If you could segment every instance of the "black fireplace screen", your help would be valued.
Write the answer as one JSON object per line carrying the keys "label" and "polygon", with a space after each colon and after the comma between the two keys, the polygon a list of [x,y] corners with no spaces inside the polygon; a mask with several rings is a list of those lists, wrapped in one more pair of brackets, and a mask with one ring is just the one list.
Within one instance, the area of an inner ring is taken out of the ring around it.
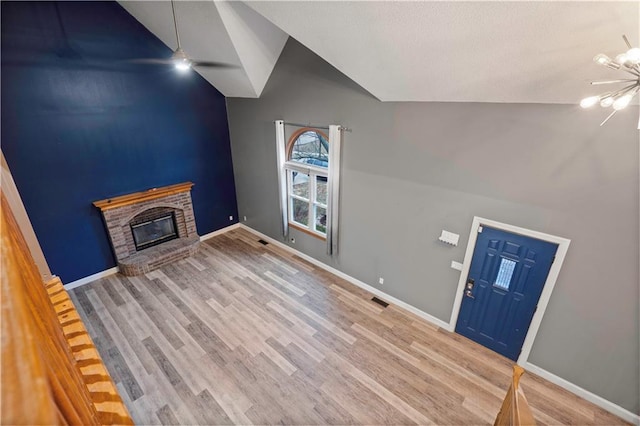
{"label": "black fireplace screen", "polygon": [[137,251],[174,239],[178,237],[176,229],[175,216],[173,212],[171,214],[164,216],[138,224],[131,225],[133,235],[136,248]]}

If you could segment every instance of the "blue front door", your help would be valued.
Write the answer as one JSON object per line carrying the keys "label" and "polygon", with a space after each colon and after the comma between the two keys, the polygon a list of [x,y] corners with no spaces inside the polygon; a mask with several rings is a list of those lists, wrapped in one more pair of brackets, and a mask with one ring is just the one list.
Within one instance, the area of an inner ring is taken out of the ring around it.
{"label": "blue front door", "polygon": [[479,230],[468,277],[465,286],[463,298],[456,326],[456,332],[465,336],[513,360],[517,360],[520,352],[558,246],[552,243],[488,227],[482,226]]}

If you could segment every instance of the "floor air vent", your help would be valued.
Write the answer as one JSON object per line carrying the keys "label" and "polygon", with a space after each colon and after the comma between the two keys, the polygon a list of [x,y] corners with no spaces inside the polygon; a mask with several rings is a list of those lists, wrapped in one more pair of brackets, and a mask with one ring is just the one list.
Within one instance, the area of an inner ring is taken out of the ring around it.
{"label": "floor air vent", "polygon": [[268,242],[262,239],[259,239],[258,242],[264,245],[270,244]]}
{"label": "floor air vent", "polygon": [[376,303],[386,308],[386,307],[390,304],[376,297],[373,297],[371,300]]}

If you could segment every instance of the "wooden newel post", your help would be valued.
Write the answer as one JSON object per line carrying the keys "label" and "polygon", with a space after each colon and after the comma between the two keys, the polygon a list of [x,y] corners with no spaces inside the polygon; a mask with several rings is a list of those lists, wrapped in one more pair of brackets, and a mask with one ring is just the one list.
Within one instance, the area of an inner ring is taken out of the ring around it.
{"label": "wooden newel post", "polygon": [[525,396],[522,390],[519,386],[520,379],[524,372],[523,368],[514,364],[512,382],[508,390],[500,410],[493,425],[496,426],[509,426],[532,425],[536,424]]}

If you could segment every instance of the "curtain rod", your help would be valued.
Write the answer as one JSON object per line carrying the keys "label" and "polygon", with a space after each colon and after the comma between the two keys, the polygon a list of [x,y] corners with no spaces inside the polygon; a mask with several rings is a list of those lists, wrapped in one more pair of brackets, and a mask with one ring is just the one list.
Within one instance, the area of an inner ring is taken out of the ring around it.
{"label": "curtain rod", "polygon": [[[299,127],[303,127],[301,128],[307,127],[321,129],[325,130],[329,130],[329,126],[323,126],[308,124],[293,123],[289,122],[282,122],[286,125],[287,125]],[[340,125],[340,130],[348,132],[352,132],[352,129],[341,126]],[[278,121],[280,120],[275,120]]]}

